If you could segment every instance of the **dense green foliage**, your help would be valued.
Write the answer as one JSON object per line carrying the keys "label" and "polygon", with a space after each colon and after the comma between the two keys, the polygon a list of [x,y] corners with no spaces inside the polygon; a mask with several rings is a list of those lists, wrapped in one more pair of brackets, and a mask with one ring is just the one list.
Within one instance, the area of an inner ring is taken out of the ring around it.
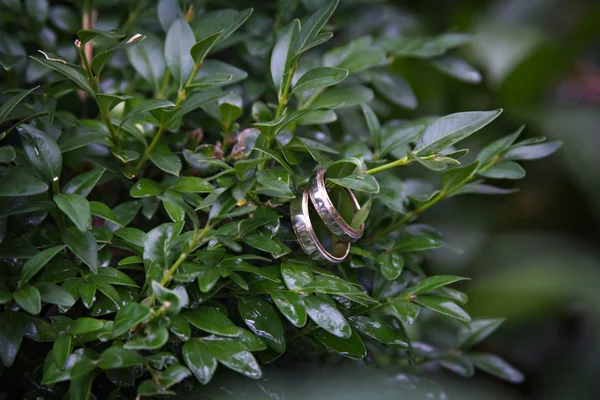
{"label": "dense green foliage", "polygon": [[[468,297],[452,285],[467,278],[455,276],[427,276],[422,266],[427,250],[454,245],[433,227],[418,223],[419,214],[449,197],[470,194],[505,195],[515,190],[492,184],[495,179],[522,179],[526,174],[519,162],[548,156],[561,146],[538,137],[519,141],[521,127],[472,156],[459,143],[500,116],[502,110],[474,111],[408,120],[394,118],[395,110],[419,107],[409,83],[388,67],[399,59],[419,58],[459,80],[478,83],[480,74],[452,51],[470,40],[469,35],[453,33],[432,37],[358,36],[349,42],[335,39],[349,25],[334,15],[338,1],[285,1],[239,10],[164,0],[155,5],[141,1],[130,9],[113,0],[49,6],[46,0],[2,1],[2,19],[7,28],[0,40],[3,91],[0,112],[0,356],[5,369],[37,371],[9,388],[45,398],[126,398],[176,393],[179,385],[208,384],[220,365],[252,378],[262,378],[261,366],[285,357],[311,360],[328,353],[407,369],[433,363],[465,377],[478,369],[514,383],[523,380],[521,374],[498,356],[468,351],[502,324],[501,318],[471,318],[462,308]],[[350,259],[339,265],[314,265],[295,242],[289,218],[288,204],[317,167],[327,167],[329,184],[352,188],[362,203],[361,213],[346,216],[356,227],[366,221],[366,236],[352,246]],[[456,333],[439,348],[423,342],[436,319],[446,319]],[[425,178],[398,175],[408,164],[432,172]]]}

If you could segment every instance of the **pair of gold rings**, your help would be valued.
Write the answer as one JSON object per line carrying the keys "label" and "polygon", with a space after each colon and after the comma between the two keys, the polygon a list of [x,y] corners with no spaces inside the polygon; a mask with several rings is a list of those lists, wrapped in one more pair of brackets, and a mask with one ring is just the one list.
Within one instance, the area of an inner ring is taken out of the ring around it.
{"label": "pair of gold rings", "polygon": [[[303,250],[314,260],[320,262],[341,263],[349,253],[351,243],[360,239],[364,232],[364,224],[357,229],[350,225],[353,215],[360,210],[360,206],[356,198],[350,189],[336,186],[328,190],[325,181],[326,168],[317,170],[302,193],[290,202],[290,212],[294,231]],[[323,224],[331,235],[330,251],[322,243],[330,240],[329,235],[322,240],[317,235],[314,224]],[[339,200],[340,211],[333,205],[332,196]],[[311,210],[318,215],[319,219],[311,218]]]}

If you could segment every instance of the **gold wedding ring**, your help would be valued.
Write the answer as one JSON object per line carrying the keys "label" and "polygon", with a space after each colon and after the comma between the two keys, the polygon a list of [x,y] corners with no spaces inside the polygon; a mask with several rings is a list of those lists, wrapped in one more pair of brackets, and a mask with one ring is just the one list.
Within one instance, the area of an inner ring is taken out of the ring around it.
{"label": "gold wedding ring", "polygon": [[301,246],[308,255],[314,260],[320,262],[340,263],[347,257],[350,248],[350,244],[339,239],[333,235],[332,248],[331,252],[325,248],[317,236],[310,216],[309,201],[310,184],[303,190],[302,194],[293,199],[290,204],[290,210],[293,228]]}
{"label": "gold wedding ring", "polygon": [[[350,243],[357,241],[363,236],[364,230],[364,224],[358,229],[353,228],[342,216],[334,206],[326,187],[325,180],[326,169],[322,168],[317,170],[313,177],[310,179],[308,187],[310,196],[314,207],[319,216],[329,230],[341,240]],[[340,188],[346,193],[352,204],[355,213],[360,210],[360,206],[356,198],[350,189],[346,188]]]}

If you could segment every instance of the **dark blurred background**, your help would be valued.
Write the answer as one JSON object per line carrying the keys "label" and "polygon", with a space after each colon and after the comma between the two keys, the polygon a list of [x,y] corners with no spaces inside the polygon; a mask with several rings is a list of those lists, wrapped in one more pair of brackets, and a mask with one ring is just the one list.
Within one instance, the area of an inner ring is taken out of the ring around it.
{"label": "dark blurred background", "polygon": [[473,137],[465,147],[475,150],[491,140],[514,131],[521,124],[525,124],[524,137],[543,136],[565,143],[560,151],[549,158],[526,164],[527,177],[508,187],[519,187],[520,193],[506,197],[459,197],[441,204],[425,214],[424,220],[437,227],[464,251],[460,255],[444,249],[435,252],[429,263],[430,271],[470,276],[468,311],[474,316],[505,316],[506,323],[480,347],[501,354],[526,375],[525,384],[509,387],[479,374],[474,379],[497,390],[485,390],[505,398],[552,399],[598,399],[600,362],[600,260],[598,252],[598,231],[600,216],[600,2],[581,0],[396,1],[398,9],[406,11],[406,30],[430,34],[455,30],[474,33],[474,41],[459,53],[482,73],[482,82],[477,84],[464,83],[427,68],[425,63],[403,61],[394,66],[406,76],[415,90],[420,102],[418,113],[440,115],[464,110],[505,108],[500,120]]}

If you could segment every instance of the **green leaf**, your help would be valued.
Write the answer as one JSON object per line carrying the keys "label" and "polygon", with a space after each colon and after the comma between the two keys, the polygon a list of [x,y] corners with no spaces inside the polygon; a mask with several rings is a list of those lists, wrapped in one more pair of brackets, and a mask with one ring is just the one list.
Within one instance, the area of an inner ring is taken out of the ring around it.
{"label": "green leaf", "polygon": [[408,82],[400,76],[394,73],[378,72],[377,73],[373,72],[370,75],[373,86],[378,93],[394,104],[407,109],[412,110],[416,109],[418,102],[416,96]]}
{"label": "green leaf", "polygon": [[472,346],[481,342],[497,329],[505,320],[501,318],[479,318],[471,321],[468,326],[461,326],[458,337],[459,343],[459,348],[466,349],[472,347]]}
{"label": "green leaf", "polygon": [[489,168],[484,171],[479,172],[479,174],[487,178],[496,179],[519,179],[523,178],[526,174],[526,172],[520,165],[513,161],[503,161],[497,164],[496,164]]}
{"label": "green leaf", "polygon": [[462,186],[471,180],[477,171],[479,165],[478,161],[473,163],[462,167],[452,168],[445,171],[441,175],[441,184],[442,190],[446,193],[450,194],[457,190]]}
{"label": "green leaf", "polygon": [[242,241],[248,245],[264,252],[277,253],[281,251],[281,249],[277,242],[267,236],[259,234],[252,234],[254,235],[249,235],[243,238],[242,237]]}
{"label": "green leaf", "polygon": [[115,236],[116,236],[126,241],[135,245],[143,248],[147,237],[146,233],[138,229],[134,228],[121,228],[115,232]]}
{"label": "green leaf", "polygon": [[24,310],[31,314],[36,315],[40,313],[41,309],[41,297],[40,293],[36,287],[29,285],[27,285],[18,290],[13,293],[13,296],[17,304]]}
{"label": "green leaf", "polygon": [[26,282],[28,281],[43,268],[46,264],[66,247],[65,245],[59,245],[51,247],[40,252],[26,261],[21,270],[21,275],[18,282]]}
{"label": "green leaf", "polygon": [[296,54],[296,44],[298,35],[300,31],[300,21],[296,19],[292,22],[283,35],[280,36],[275,45],[272,52],[270,63],[271,76],[275,87],[277,90],[279,97],[283,97],[288,80],[291,80],[292,68],[292,62]]}
{"label": "green leaf", "polygon": [[[104,268],[99,268],[98,273],[94,275],[89,275],[86,277],[89,282],[94,283],[117,285],[123,286],[138,287],[138,285],[126,274],[120,271],[115,268],[109,267],[102,267]],[[136,262],[141,262],[138,256],[133,256],[136,257]]]}
{"label": "green leaf", "polygon": [[116,46],[103,51],[94,56],[91,63],[92,70],[94,71],[96,75],[100,75],[101,72],[111,56],[117,51],[133,46],[146,38],[147,37],[138,33],[127,39],[122,41]]}
{"label": "green leaf", "polygon": [[524,381],[524,375],[521,373],[501,358],[495,355],[483,353],[471,353],[466,355],[477,368],[488,373],[496,376],[511,383],[520,383]]}
{"label": "green leaf", "polygon": [[191,330],[189,324],[185,318],[181,315],[172,315],[169,317],[171,322],[170,321],[169,329],[177,338],[183,342],[190,340],[191,334]]}
{"label": "green leaf", "polygon": [[288,260],[281,263],[281,274],[288,289],[293,290],[299,290],[314,280],[312,270],[304,263],[293,260]]}
{"label": "green leaf", "polygon": [[98,367],[105,370],[110,369],[128,368],[133,366],[146,364],[145,358],[135,351],[125,349],[119,346],[113,346],[103,351],[96,363]]}
{"label": "green leaf", "polygon": [[482,76],[480,72],[463,59],[453,56],[444,56],[433,60],[432,64],[435,68],[452,77],[467,83],[476,84],[482,82]]}
{"label": "green leaf", "polygon": [[353,84],[355,85],[340,85],[326,89],[312,104],[312,108],[318,108],[323,107],[328,108],[332,108],[336,107],[341,108],[350,107],[370,102],[374,97],[373,91],[365,86]]}
{"label": "green leaf", "polygon": [[112,337],[115,338],[123,335],[128,332],[131,328],[144,321],[151,314],[150,309],[138,303],[133,302],[126,305],[119,309],[115,317],[115,318],[112,330]]}
{"label": "green leaf", "polygon": [[296,93],[323,88],[334,85],[344,80],[348,74],[348,70],[331,67],[319,67],[310,70],[301,76],[294,86],[294,88],[291,92],[291,94]]}
{"label": "green leaf", "polygon": [[89,41],[99,37],[110,39],[119,39],[124,38],[125,34],[115,29],[109,30],[105,30],[88,29],[86,30],[81,30],[77,32],[77,36],[83,46]]}
{"label": "green leaf", "polygon": [[9,119],[11,113],[14,109],[22,100],[39,87],[39,85],[31,89],[21,91],[4,102],[0,107],[0,124]]}
{"label": "green leaf", "polygon": [[447,167],[446,163],[435,158],[433,159],[422,158],[415,154],[409,150],[407,150],[407,156],[410,161],[416,162],[429,170],[438,172],[443,171],[448,168]]}
{"label": "green leaf", "polygon": [[136,198],[140,198],[153,196],[157,196],[163,192],[163,188],[156,182],[146,178],[141,179],[133,185],[130,191],[130,196]]}
{"label": "green leaf", "polygon": [[542,158],[550,155],[557,151],[562,145],[562,142],[558,141],[551,142],[538,144],[526,146],[522,146],[514,148],[510,150],[504,155],[504,159],[509,160],[534,160]]}
{"label": "green leaf", "polygon": [[162,348],[167,343],[169,336],[167,328],[155,325],[150,325],[145,328],[143,334],[137,334],[130,338],[123,346],[125,349],[140,350],[156,350]]}
{"label": "green leaf", "polygon": [[419,296],[414,301],[421,306],[425,307],[442,314],[462,321],[468,322],[472,319],[470,317],[464,310],[454,303],[446,298],[437,296]]}
{"label": "green leaf", "polygon": [[185,363],[200,383],[206,385],[212,379],[217,367],[217,360],[211,353],[208,346],[202,341],[197,339],[193,339],[184,344],[182,351],[182,355]]}
{"label": "green leaf", "polygon": [[174,225],[169,223],[166,223],[158,226],[147,233],[147,237],[144,246],[143,258],[147,276],[151,279],[161,279],[163,272],[170,267],[169,258],[169,245],[176,235]]}
{"label": "green leaf", "polygon": [[471,135],[484,127],[495,119],[501,114],[502,109],[492,111],[472,112],[455,113],[441,118],[427,127],[415,147],[414,153],[420,156],[436,153],[447,148]]}
{"label": "green leaf", "polygon": [[59,58],[54,58],[54,55],[50,55],[39,50],[38,50],[46,58],[30,57],[30,58],[43,65],[54,70],[72,81],[83,90],[93,97],[95,92],[86,77],[85,70],[79,66],[67,62]]}
{"label": "green leaf", "polygon": [[241,316],[248,327],[252,332],[265,341],[270,348],[279,353],[285,352],[286,347],[286,343],[282,324],[276,312],[270,304],[260,298],[254,297],[238,297],[238,309]]}
{"label": "green leaf", "polygon": [[59,138],[57,142],[62,152],[63,153],[78,149],[89,145],[93,143],[107,143],[107,139],[108,135],[107,132],[83,126],[78,126],[62,134]]}
{"label": "green leaf", "polygon": [[178,192],[183,193],[210,193],[214,191],[214,187],[207,181],[200,178],[189,176],[179,178],[174,184],[173,183],[170,187]]}
{"label": "green leaf", "polygon": [[224,314],[210,307],[199,307],[195,309],[185,311],[183,315],[193,326],[206,332],[228,337],[238,337],[241,333],[238,327]]}
{"label": "green leaf", "polygon": [[159,21],[161,26],[166,33],[170,26],[178,19],[183,17],[183,12],[180,3],[176,0],[158,0],[157,12]]}
{"label": "green leaf", "polygon": [[98,268],[98,250],[96,241],[92,233],[88,231],[83,232],[73,227],[69,227],[63,231],[62,236],[63,241],[72,252],[92,270],[92,272],[96,273]]}
{"label": "green leaf", "polygon": [[171,24],[167,32],[165,46],[165,56],[166,64],[179,87],[180,91],[189,78],[194,66],[194,61],[190,52],[195,43],[195,39],[194,34],[188,23],[183,19],[178,19]]}
{"label": "green leaf", "polygon": [[386,43],[384,47],[394,55],[402,57],[407,57],[432,58],[442,55],[449,50],[462,45],[470,41],[473,36],[460,33],[446,33],[434,37],[414,38],[407,38],[391,39],[390,43]]}
{"label": "green leaf", "polygon": [[352,331],[350,326],[340,311],[336,308],[334,303],[316,295],[310,295],[303,298],[307,312],[311,319],[320,327],[334,335],[340,338],[350,338]]}
{"label": "green leaf", "polygon": [[86,282],[79,282],[78,288],[79,294],[83,303],[86,308],[91,308],[95,300],[97,285]]}
{"label": "green leaf", "polygon": [[138,74],[142,76],[146,81],[154,85],[155,91],[158,91],[162,82],[166,69],[164,54],[164,43],[154,35],[148,35],[147,38],[135,46],[129,47],[126,50],[127,55],[130,62]]}
{"label": "green leaf", "polygon": [[355,213],[352,219],[352,221],[351,226],[355,229],[356,229],[360,228],[367,219],[369,215],[371,209],[372,203],[372,198],[370,198],[365,204],[361,206],[360,210]]}
{"label": "green leaf", "polygon": [[16,169],[11,169],[10,171],[0,178],[0,197],[13,197],[30,196],[46,192],[48,189],[48,185],[39,179],[20,170]]}
{"label": "green leaf", "polygon": [[7,164],[11,162],[16,158],[16,154],[14,148],[11,146],[2,146],[4,147],[0,147],[0,163]]}
{"label": "green leaf", "polygon": [[97,168],[78,175],[74,178],[69,181],[62,189],[62,193],[67,194],[78,194],[86,198],[92,190],[99,181],[106,169],[101,168]]}
{"label": "green leaf", "polygon": [[154,148],[149,157],[151,162],[163,171],[173,175],[178,176],[182,166],[180,158],[171,151],[166,143],[161,142]]}
{"label": "green leaf", "polygon": [[282,314],[296,327],[303,327],[307,321],[307,313],[303,299],[298,293],[291,291],[271,291],[269,292],[275,304]]}
{"label": "green leaf", "polygon": [[201,64],[204,60],[223,31],[219,31],[208,36],[202,39],[193,45],[190,51],[193,60],[195,64]]}
{"label": "green leaf", "polygon": [[429,237],[425,236],[407,236],[409,237],[404,237],[399,240],[394,247],[394,250],[398,252],[403,253],[418,251],[422,251],[434,248],[439,248],[442,244],[441,242]]}
{"label": "green leaf", "polygon": [[21,136],[23,147],[28,158],[46,182],[50,182],[57,181],[60,175],[62,167],[62,155],[60,149],[52,137],[45,133],[27,124],[23,124],[18,129]]}
{"label": "green leaf", "polygon": [[60,210],[69,217],[69,218],[81,232],[86,232],[91,226],[91,214],[90,205],[86,198],[78,194],[60,194],[53,197],[54,201]]}
{"label": "green leaf", "polygon": [[408,347],[408,343],[405,342],[399,332],[383,320],[375,317],[361,316],[354,316],[349,318],[349,321],[352,327],[363,334],[388,345],[396,345],[404,347]]}
{"label": "green leaf", "polygon": [[462,277],[458,276],[448,276],[440,275],[438,276],[433,276],[422,279],[419,283],[404,290],[401,293],[402,296],[407,297],[413,295],[418,295],[430,292],[436,289],[456,282],[465,280],[469,280],[469,278]]}
{"label": "green leaf", "polygon": [[496,140],[485,147],[481,150],[477,156],[477,160],[479,161],[481,166],[485,166],[489,164],[493,159],[510,148],[510,147],[521,134],[525,127],[523,124],[515,132],[510,135],[501,138]]}
{"label": "green leaf", "polygon": [[105,94],[98,93],[96,96],[96,101],[101,111],[105,113],[109,113],[114,107],[123,102],[133,97],[130,96],[124,96]]}
{"label": "green leaf", "polygon": [[0,358],[4,366],[11,367],[18,353],[22,341],[24,330],[24,322],[21,313],[9,310],[5,310],[0,316]]}
{"label": "green leaf", "polygon": [[350,189],[368,193],[375,194],[379,193],[380,188],[378,183],[376,179],[371,175],[362,173],[355,174],[349,175],[339,179],[330,178],[326,179],[331,182],[340,186],[345,187]]}
{"label": "green leaf", "polygon": [[72,338],[70,334],[62,334],[57,337],[53,345],[52,351],[52,355],[55,364],[59,369],[63,369],[70,353],[72,349]]}
{"label": "green leaf", "polygon": [[437,358],[437,360],[441,366],[453,372],[458,375],[466,378],[474,376],[474,369],[473,365],[470,360],[463,355],[456,355],[450,354]]}
{"label": "green leaf", "polygon": [[366,349],[358,334],[351,332],[351,335],[347,338],[341,338],[330,333],[322,329],[319,329],[312,334],[321,344],[345,357],[357,360],[359,360],[365,357],[367,353]]}
{"label": "green leaf", "polygon": [[40,282],[35,284],[36,289],[39,291],[42,301],[53,304],[68,308],[72,306],[75,302],[75,300],[71,294],[65,289],[53,283],[45,282]]}
{"label": "green leaf", "polygon": [[90,207],[90,211],[93,216],[99,217],[107,221],[113,222],[115,224],[120,225],[119,221],[114,213],[108,206],[104,204],[99,202],[91,201],[89,203]]}
{"label": "green leaf", "polygon": [[151,285],[153,293],[156,297],[163,305],[168,307],[167,312],[168,315],[177,315],[183,307],[187,307],[189,300],[187,293],[183,287],[179,286],[172,290],[166,288],[156,281],[152,281]]}
{"label": "green leaf", "polygon": [[403,269],[405,262],[404,258],[400,253],[394,252],[382,252],[377,258],[377,262],[380,266],[380,270],[385,279],[390,280],[394,280],[399,277]]}
{"label": "green leaf", "polygon": [[338,4],[339,0],[329,0],[324,6],[319,9],[306,20],[302,29],[298,36],[298,41],[297,50],[299,55],[300,54],[315,45],[313,44],[318,37],[320,32],[331,17]]}
{"label": "green leaf", "polygon": [[379,121],[374,111],[366,104],[362,104],[361,107],[366,120],[367,126],[369,130],[371,136],[373,140],[374,146],[376,151],[379,151],[381,147],[381,126]]}
{"label": "green leaf", "polygon": [[242,343],[228,339],[214,337],[212,338],[205,338],[204,342],[213,356],[217,359],[219,363],[233,370],[253,379],[258,379],[262,376],[262,372],[253,354],[246,350]]}
{"label": "green leaf", "polygon": [[79,318],[73,322],[69,331],[73,335],[81,335],[86,333],[93,332],[103,329],[105,321],[89,317],[82,317],[84,318]]}
{"label": "green leaf", "polygon": [[417,305],[410,302],[392,298],[387,299],[393,310],[392,314],[397,318],[405,325],[410,325],[414,323],[420,312],[420,307]]}

